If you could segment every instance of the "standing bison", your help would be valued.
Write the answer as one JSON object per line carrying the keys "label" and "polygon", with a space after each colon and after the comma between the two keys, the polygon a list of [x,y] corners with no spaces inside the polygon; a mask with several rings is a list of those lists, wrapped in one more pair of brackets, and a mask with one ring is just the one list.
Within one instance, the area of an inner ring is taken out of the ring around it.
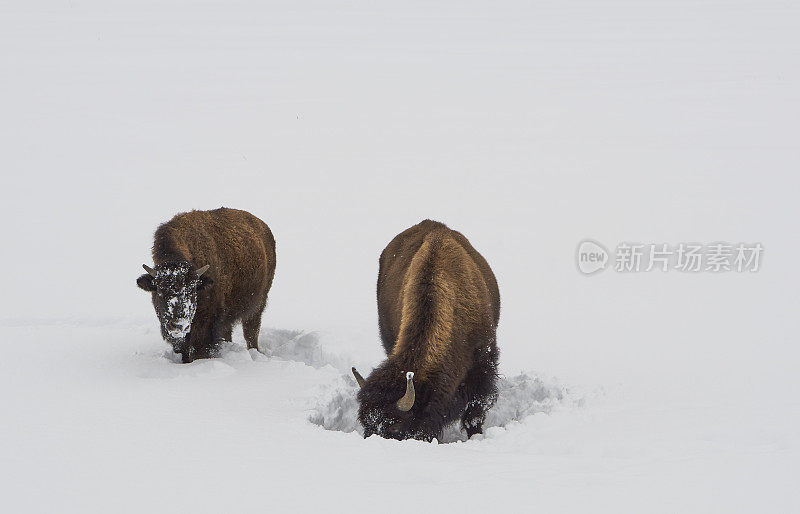
{"label": "standing bison", "polygon": [[388,358],[365,379],[353,368],[353,372],[361,388],[358,394],[359,416],[366,437],[376,434],[386,438],[431,440],[440,437],[444,427],[459,419],[468,437],[481,432],[486,413],[498,398],[496,386],[498,351],[496,344],[496,328],[499,320],[500,302],[497,282],[488,264],[463,235],[438,222],[426,220],[397,235],[381,253],[377,295],[380,333]]}
{"label": "standing bison", "polygon": [[136,280],[141,289],[152,293],[152,301],[161,325],[162,336],[182,358],[185,363],[212,356],[221,340],[232,340],[232,324],[240,320],[248,348],[257,348],[261,318],[273,279],[276,265],[275,241],[269,227],[260,219],[245,211],[225,208],[208,211],[194,211],[179,214],[158,227],[154,235],[153,256],[154,268],[142,265],[147,272]]}

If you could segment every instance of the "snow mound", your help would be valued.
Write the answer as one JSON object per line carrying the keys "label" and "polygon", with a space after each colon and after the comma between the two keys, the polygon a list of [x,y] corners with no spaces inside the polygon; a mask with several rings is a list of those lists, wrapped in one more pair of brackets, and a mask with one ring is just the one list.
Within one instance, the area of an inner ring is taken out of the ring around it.
{"label": "snow mound", "polygon": [[352,360],[347,356],[325,350],[320,342],[320,333],[313,331],[268,328],[262,329],[259,339],[259,351],[267,356],[284,360],[301,362],[318,369],[329,365],[341,371],[349,370],[352,365]]}
{"label": "snow mound", "polygon": [[[310,422],[332,431],[364,433],[357,419],[358,405],[356,397],[358,387],[350,371],[352,365],[365,369],[371,369],[371,365],[344,352],[328,350],[322,342],[334,337],[330,334],[311,331],[269,328],[262,329],[258,350],[271,358],[299,362],[318,369],[330,366],[339,372],[330,384],[322,387],[318,401],[308,418]],[[502,431],[488,431],[495,427],[504,428],[509,424],[538,413],[548,414],[562,405],[578,405],[583,401],[553,380],[547,380],[535,375],[523,373],[512,377],[501,377],[498,382],[499,396],[497,402],[488,413],[484,428],[489,437]],[[456,423],[445,430],[441,442],[466,441],[466,435]]]}
{"label": "snow mound", "polygon": [[[548,414],[561,406],[570,405],[580,405],[582,400],[573,396],[567,388],[561,386],[555,381],[547,381],[537,376],[522,373],[511,378],[501,377],[498,382],[499,396],[497,402],[488,413],[484,428],[485,434],[495,434],[499,432],[487,430],[494,427],[504,427],[513,422],[521,421],[527,417],[539,413]],[[309,421],[328,430],[364,433],[357,419],[358,405],[356,397],[358,387],[353,378],[343,374],[336,384],[331,385],[309,417]],[[447,443],[467,440],[466,434],[456,423],[445,429],[441,442]]]}

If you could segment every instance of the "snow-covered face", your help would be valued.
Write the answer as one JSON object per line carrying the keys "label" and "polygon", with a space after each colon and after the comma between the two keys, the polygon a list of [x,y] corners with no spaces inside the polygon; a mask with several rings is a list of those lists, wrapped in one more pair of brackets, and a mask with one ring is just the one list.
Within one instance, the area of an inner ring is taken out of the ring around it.
{"label": "snow-covered face", "polygon": [[384,438],[401,440],[409,438],[413,438],[413,434],[408,430],[412,415],[410,413],[398,411],[392,402],[370,405],[368,402],[362,401],[359,410],[359,419],[364,429],[364,438],[376,434]]}
{"label": "snow-covered face", "polygon": [[425,400],[418,396],[419,404],[412,400],[414,407],[409,410],[403,410],[397,406],[401,398],[408,393],[406,381],[401,378],[404,374],[393,370],[389,373],[390,377],[386,377],[385,370],[379,370],[370,376],[358,392],[359,408],[358,418],[364,429],[364,438],[376,434],[384,438],[401,440],[408,439],[430,440],[436,435],[425,430],[425,421],[416,416]]}
{"label": "snow-covered face", "polygon": [[178,345],[183,343],[190,330],[192,322],[196,313],[198,292],[203,286],[203,277],[198,277],[189,263],[185,262],[159,264],[155,269],[155,278],[148,274],[142,276],[137,282],[141,288],[152,292],[154,306],[161,325],[162,336],[169,344]]}

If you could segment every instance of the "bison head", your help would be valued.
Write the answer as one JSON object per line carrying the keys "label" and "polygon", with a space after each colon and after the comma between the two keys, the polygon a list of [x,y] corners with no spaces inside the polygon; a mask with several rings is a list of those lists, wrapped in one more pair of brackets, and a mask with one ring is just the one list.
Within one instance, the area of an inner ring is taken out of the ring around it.
{"label": "bison head", "polygon": [[374,371],[366,381],[353,367],[353,373],[360,387],[358,398],[360,403],[358,417],[364,429],[364,438],[376,434],[385,438],[400,440],[411,439],[431,440],[436,434],[426,429],[425,417],[421,406],[424,402],[418,396],[413,380],[414,372],[404,372],[387,362]]}
{"label": "bison head", "polygon": [[180,351],[188,333],[196,312],[198,292],[212,284],[214,280],[202,275],[208,270],[209,264],[194,271],[187,261],[164,263],[157,265],[155,269],[142,265],[147,272],[137,279],[137,285],[142,289],[152,293],[153,304],[160,322],[163,339],[174,346],[176,351]]}

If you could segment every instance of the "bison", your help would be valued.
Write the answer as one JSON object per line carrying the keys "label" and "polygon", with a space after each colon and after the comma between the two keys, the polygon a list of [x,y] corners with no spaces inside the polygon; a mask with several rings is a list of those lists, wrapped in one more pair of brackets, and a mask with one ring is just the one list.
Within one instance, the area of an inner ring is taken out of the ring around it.
{"label": "bison", "polygon": [[468,437],[481,432],[487,410],[495,403],[498,356],[496,332],[500,311],[499,287],[490,266],[462,234],[436,221],[426,220],[398,234],[380,255],[377,294],[380,336],[388,358],[365,379],[353,368],[353,372],[359,385],[359,420],[364,428],[364,438],[376,433],[385,438],[431,440],[440,437],[444,428],[459,419]]}
{"label": "bison", "polygon": [[182,358],[183,363],[212,356],[222,340],[232,340],[232,324],[240,320],[248,348],[256,349],[262,315],[273,280],[276,264],[275,241],[269,227],[260,219],[245,211],[227,208],[206,211],[193,211],[179,214],[157,228],[154,235],[153,253],[154,267],[143,265],[147,273],[137,278],[137,285],[142,289],[152,293],[152,301],[161,326],[162,336]]}

